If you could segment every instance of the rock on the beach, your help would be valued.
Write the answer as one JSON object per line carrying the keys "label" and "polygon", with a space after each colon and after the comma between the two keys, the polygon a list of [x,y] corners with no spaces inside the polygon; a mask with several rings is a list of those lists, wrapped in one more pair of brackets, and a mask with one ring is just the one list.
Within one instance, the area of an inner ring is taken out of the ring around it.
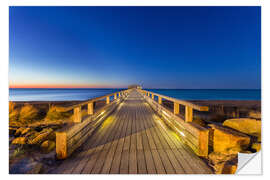
{"label": "rock on the beach", "polygon": [[56,134],[57,133],[53,132],[49,134],[51,135],[48,136],[48,140],[55,141],[56,141]]}
{"label": "rock on the beach", "polygon": [[237,158],[237,154],[225,154],[217,152],[213,152],[209,154],[208,158],[210,163],[209,165],[214,169],[216,174],[234,174],[237,168],[237,164],[238,162]]}
{"label": "rock on the beach", "polygon": [[33,134],[31,138],[28,139],[28,144],[40,144],[44,141],[47,140],[50,134],[53,133],[53,129],[49,128],[46,128],[44,129],[40,132]]}
{"label": "rock on the beach", "polygon": [[47,153],[50,152],[55,149],[55,142],[53,141],[47,140],[43,142],[40,147],[41,147],[42,151]]}
{"label": "rock on the beach", "polygon": [[242,151],[239,153],[252,154],[253,152],[246,150]]}
{"label": "rock on the beach", "polygon": [[213,131],[213,148],[214,152],[219,152],[225,154],[235,154],[244,150],[248,147],[250,142],[250,138],[246,135],[244,134],[225,127],[218,126],[213,124],[209,125],[212,127]]}
{"label": "rock on the beach", "polygon": [[22,132],[22,130],[23,132],[25,128],[23,127],[21,127],[17,129],[14,135],[16,136],[20,136]]}
{"label": "rock on the beach", "polygon": [[31,128],[30,128],[21,127],[17,129],[14,135],[17,136],[22,136],[28,133],[29,131],[30,133]]}
{"label": "rock on the beach", "polygon": [[251,147],[252,149],[256,150],[256,152],[260,151],[261,149],[261,143],[253,143]]}
{"label": "rock on the beach", "polygon": [[252,118],[257,119],[261,119],[261,112],[257,111],[250,111],[249,113],[249,117]]}
{"label": "rock on the beach", "polygon": [[231,128],[246,134],[258,137],[260,141],[261,133],[261,122],[260,120],[245,118],[240,118],[238,119],[229,119],[223,122],[223,125]]}
{"label": "rock on the beach", "polygon": [[30,128],[25,128],[21,133],[21,135],[25,135],[27,133],[32,129]]}
{"label": "rock on the beach", "polygon": [[32,130],[30,131],[23,136],[27,138],[27,141],[32,140],[38,135],[38,132],[34,130]]}
{"label": "rock on the beach", "polygon": [[9,127],[9,135],[14,135],[16,133],[17,129],[18,128]]}
{"label": "rock on the beach", "polygon": [[233,163],[230,162],[232,161],[229,161],[225,163],[222,170],[222,174],[235,174],[235,173],[237,169],[237,164]]}
{"label": "rock on the beach", "polygon": [[19,137],[15,138],[12,142],[12,144],[22,144],[20,145],[26,144],[26,138],[24,137]]}
{"label": "rock on the beach", "polygon": [[209,158],[210,163],[215,164],[217,164],[221,162],[225,162],[230,160],[238,156],[236,155],[238,154],[225,154],[218,152],[213,152],[208,155],[208,160]]}

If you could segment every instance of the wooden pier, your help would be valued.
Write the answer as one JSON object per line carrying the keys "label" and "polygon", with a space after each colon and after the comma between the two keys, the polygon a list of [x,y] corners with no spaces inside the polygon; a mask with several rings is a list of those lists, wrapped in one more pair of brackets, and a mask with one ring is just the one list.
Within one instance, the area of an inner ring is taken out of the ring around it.
{"label": "wooden pier", "polygon": [[[56,151],[58,159],[62,159],[60,165],[50,173],[71,174],[168,174],[210,174],[214,171],[200,158],[208,155],[208,129],[200,126],[192,122],[193,114],[193,110],[203,111],[207,111],[209,107],[200,106],[187,102],[164,96],[139,89],[129,89],[82,103],[73,107],[74,111],[74,124],[73,126],[56,133]],[[106,99],[106,106],[95,113],[93,102],[99,99]],[[162,106],[162,99],[166,99],[174,102],[174,110],[173,113]],[[88,116],[85,118],[81,118],[81,106],[88,104]],[[185,106],[184,120],[178,116],[179,112],[179,105]],[[157,101],[153,100],[155,96],[159,97]],[[112,101],[110,97],[114,97]]]}

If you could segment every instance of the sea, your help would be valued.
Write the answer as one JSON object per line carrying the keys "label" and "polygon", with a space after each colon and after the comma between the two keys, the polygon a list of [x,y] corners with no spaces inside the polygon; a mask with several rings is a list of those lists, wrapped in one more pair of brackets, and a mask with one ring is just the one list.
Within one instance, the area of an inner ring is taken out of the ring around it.
{"label": "sea", "polygon": [[[84,89],[38,89],[10,88],[9,91],[9,101],[71,101],[75,100],[82,101],[90,99],[112,93],[123,90],[124,89]],[[261,89],[145,89],[159,94],[160,94],[172,97],[183,100],[261,100]]]}

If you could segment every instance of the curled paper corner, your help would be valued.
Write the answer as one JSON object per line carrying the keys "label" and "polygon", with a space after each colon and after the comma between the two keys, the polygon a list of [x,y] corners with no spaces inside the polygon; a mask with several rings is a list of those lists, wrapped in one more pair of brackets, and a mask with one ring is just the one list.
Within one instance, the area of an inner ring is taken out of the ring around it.
{"label": "curled paper corner", "polygon": [[251,174],[258,175],[262,174],[261,156],[261,151],[258,151],[260,152],[248,154],[244,153],[238,153],[238,164],[237,169],[235,174],[241,174],[246,175]]}

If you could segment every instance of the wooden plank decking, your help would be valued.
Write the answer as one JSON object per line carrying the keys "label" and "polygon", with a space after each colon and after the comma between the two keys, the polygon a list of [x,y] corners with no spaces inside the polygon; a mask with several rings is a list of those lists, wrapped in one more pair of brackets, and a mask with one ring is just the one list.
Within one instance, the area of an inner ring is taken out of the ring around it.
{"label": "wooden plank decking", "polygon": [[209,174],[213,171],[197,156],[186,145],[182,143],[178,136],[163,123],[138,92],[135,90],[130,93],[128,97],[117,109],[114,113],[107,118],[90,138],[77,150],[67,159],[62,162],[52,173],[71,173],[80,174],[78,173],[88,174],[92,173],[97,174],[148,174]]}

